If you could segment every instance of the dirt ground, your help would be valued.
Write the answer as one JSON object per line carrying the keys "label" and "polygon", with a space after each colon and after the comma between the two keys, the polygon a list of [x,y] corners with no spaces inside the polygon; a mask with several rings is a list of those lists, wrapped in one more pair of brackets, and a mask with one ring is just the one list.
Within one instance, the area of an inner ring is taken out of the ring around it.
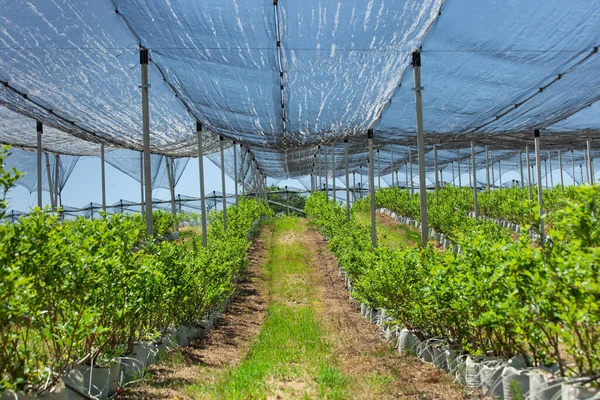
{"label": "dirt ground", "polygon": [[149,367],[149,377],[140,384],[126,388],[122,398],[127,399],[192,399],[185,389],[186,386],[197,383],[200,377],[206,381],[214,380],[224,368],[238,364],[247,352],[253,340],[257,336],[266,317],[267,299],[266,281],[262,271],[262,267],[272,229],[268,225],[263,227],[255,239],[249,251],[250,266],[238,283],[238,290],[224,313],[218,326],[205,339],[194,342],[188,347],[177,350],[164,361]]}
{"label": "dirt ground", "polygon": [[[368,322],[349,301],[349,295],[345,287],[343,278],[339,275],[336,258],[327,250],[327,241],[314,227],[310,227],[306,239],[316,249],[311,264],[313,271],[313,278],[320,290],[321,306],[319,312],[341,364],[342,371],[356,382],[352,390],[354,399],[464,399],[463,390],[459,385],[453,384],[449,375],[429,365],[423,363],[414,356],[402,355],[395,350],[392,345],[384,340],[377,326]],[[372,381],[379,381],[379,385],[372,385]],[[381,391],[374,391],[377,387]]]}

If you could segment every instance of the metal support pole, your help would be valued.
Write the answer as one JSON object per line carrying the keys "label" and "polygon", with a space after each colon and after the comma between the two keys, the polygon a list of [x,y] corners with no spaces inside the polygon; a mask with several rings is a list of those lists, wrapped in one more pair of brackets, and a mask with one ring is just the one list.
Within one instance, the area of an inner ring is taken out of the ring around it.
{"label": "metal support pole", "polygon": [[145,220],[145,212],[144,207],[145,203],[144,186],[144,167],[143,156],[143,152],[140,152],[140,178],[141,200],[141,206],[140,210],[141,210],[142,219]]}
{"label": "metal support pole", "polygon": [[371,232],[372,246],[377,247],[376,228],[375,199],[374,178],[374,171],[373,148],[373,130],[369,128],[368,135],[368,148],[369,154],[368,158],[369,168],[368,172],[369,176],[369,188],[370,200],[371,222]]}
{"label": "metal support pole", "polygon": [[150,142],[149,98],[148,68],[149,56],[148,49],[142,48],[140,52],[141,80],[142,98],[142,117],[143,139],[144,180],[145,186],[146,210],[146,237],[152,237],[153,233],[152,198],[151,165]]}
{"label": "metal support pole", "polygon": [[414,189],[413,176],[412,159],[412,155],[411,148],[409,145],[408,149],[409,153],[409,157],[410,181],[410,191],[411,195],[414,195]]}
{"label": "metal support pole", "polygon": [[487,144],[485,147],[486,159],[486,188],[489,193],[490,190],[490,180],[489,161],[489,152]]}
{"label": "metal support pole", "polygon": [[[537,128],[534,132],[535,152],[536,161],[537,169],[537,179],[540,183],[542,178],[541,175],[540,152],[540,132]],[[543,206],[542,185],[538,183],[537,187],[538,191],[538,198],[539,210],[540,222],[539,231],[540,229],[541,242],[543,245],[544,241],[544,231],[543,210]]]}
{"label": "metal support pole", "polygon": [[[409,188],[408,175],[408,168],[409,162],[405,163],[405,188],[407,189]],[[410,146],[409,148],[409,156],[410,154]]]}
{"label": "metal support pole", "polygon": [[434,170],[435,177],[434,179],[435,191],[436,197],[438,194],[439,185],[438,176],[438,164],[437,151],[437,147],[434,143],[433,148],[434,166]]}
{"label": "metal support pole", "polygon": [[562,161],[561,152],[562,151],[558,150],[558,158],[560,174],[560,183],[561,189],[564,193],[564,188],[563,171],[563,166]]}
{"label": "metal support pole", "polygon": [[426,190],[425,163],[425,153],[424,144],[423,125],[422,102],[422,91],[420,74],[421,60],[420,52],[412,52],[412,63],[414,75],[414,88],[416,108],[417,135],[419,176],[420,188],[420,202],[421,224],[421,246],[426,247],[428,240],[428,228],[427,213]]}
{"label": "metal support pole", "polygon": [[43,201],[42,192],[43,188],[42,171],[42,141],[43,127],[43,123],[39,121],[36,122],[37,138],[37,197],[38,207],[41,209],[43,206]]}
{"label": "metal support pole", "polygon": [[345,175],[346,197],[346,207],[347,221],[350,221],[350,202],[349,181],[348,158],[348,141],[346,138],[344,141],[345,146],[344,153]]}
{"label": "metal support pole", "polygon": [[532,178],[530,162],[529,148],[530,147],[526,146],[526,162],[528,174],[528,191],[529,201],[532,202]]}
{"label": "metal support pole", "polygon": [[198,120],[196,123],[196,129],[198,144],[198,153],[199,173],[200,191],[201,213],[202,239],[203,247],[207,248],[207,221],[206,210],[207,212],[205,193],[204,174],[203,153],[203,149],[202,126]]}
{"label": "metal support pole", "polygon": [[498,167],[499,171],[498,170],[499,178],[499,185],[501,189],[502,187],[502,175],[501,166],[501,162],[499,159],[498,163]]}
{"label": "metal support pole", "polygon": [[578,186],[582,186],[584,183],[583,167],[581,163],[580,166],[580,185]]}
{"label": "metal support pole", "polygon": [[105,213],[106,210],[106,193],[105,172],[105,151],[104,144],[100,144],[101,156],[101,178],[102,200],[102,208]]}
{"label": "metal support pole", "polygon": [[594,174],[593,161],[591,151],[591,141],[587,139],[586,143],[587,147],[587,154],[588,168],[589,182],[590,184],[594,184],[594,179],[595,181]]}
{"label": "metal support pole", "polygon": [[583,162],[585,166],[585,172],[584,179],[587,181],[585,182],[589,182],[589,166],[587,156],[587,152],[585,148],[583,151]]}
{"label": "metal support pole", "polygon": [[60,157],[57,153],[55,156],[55,166],[54,183],[55,187],[54,191],[55,199],[55,206],[56,208],[60,207],[60,196],[61,198],[60,191],[61,191],[60,186]]}
{"label": "metal support pole", "polygon": [[519,156],[520,174],[520,184],[522,190],[524,187],[524,181],[523,164],[522,155],[522,151],[519,151]]}
{"label": "metal support pole", "polygon": [[454,165],[454,161],[451,161],[452,177],[452,185],[456,187],[456,185],[455,180],[456,182],[455,170]]}
{"label": "metal support pole", "polygon": [[329,187],[328,172],[327,153],[327,149],[325,148],[323,150],[324,154],[324,158],[325,178],[325,184],[326,202],[330,201],[329,200]]}
{"label": "metal support pole", "polygon": [[237,207],[238,203],[238,193],[239,195],[238,188],[238,179],[237,158],[237,152],[236,148],[237,146],[234,140],[233,145],[233,154],[234,174],[234,186],[235,204]]}
{"label": "metal support pole", "polygon": [[362,166],[360,166],[360,175],[359,192],[359,197],[362,201],[363,195],[363,181]]}
{"label": "metal support pole", "polygon": [[[322,164],[320,163],[318,158],[316,158],[317,163],[318,177],[318,185],[319,191],[321,191],[323,186],[322,183]],[[318,154],[321,147],[320,144],[317,149],[317,154]]]}
{"label": "metal support pole", "polygon": [[380,189],[381,189],[381,173],[380,154],[380,149],[377,149],[377,160],[378,178],[378,183],[377,188]]}
{"label": "metal support pole", "polygon": [[227,219],[226,212],[227,214],[226,193],[225,173],[224,146],[224,140],[223,136],[219,136],[221,171],[222,195],[223,218],[223,222],[224,230],[227,231]]}
{"label": "metal support pole", "polygon": [[491,149],[489,153],[490,155],[491,174],[491,185],[493,189],[495,186],[495,171],[494,167],[493,154]]}
{"label": "metal support pole", "polygon": [[332,191],[333,202],[337,204],[336,191],[336,174],[335,153],[335,144],[332,144],[331,150],[332,156],[332,187],[333,193]]}
{"label": "metal support pole", "polygon": [[[477,184],[475,183],[473,186],[474,211],[474,212],[476,220],[477,219],[479,218],[478,199],[477,194],[478,196]],[[472,175],[473,182],[476,182],[476,169],[475,151],[474,142],[471,142],[471,153],[472,165],[473,177]]]}
{"label": "metal support pole", "polygon": [[353,205],[356,200],[356,184],[355,175],[355,171],[352,173],[353,177],[353,186],[352,191],[353,201],[352,199]]}
{"label": "metal support pole", "polygon": [[[473,186],[472,174],[472,166],[471,168],[472,162],[468,162],[467,164],[468,168],[469,184],[469,186]],[[474,160],[474,156],[472,155],[471,157],[472,161]],[[474,168],[473,168],[474,171],[476,169]],[[436,170],[436,174],[437,176],[437,172]]]}
{"label": "metal support pole", "polygon": [[548,159],[549,167],[550,183],[550,187],[554,187],[553,181],[553,177],[552,172],[553,171],[552,167],[551,154],[549,150],[548,153]]}
{"label": "metal support pole", "polygon": [[457,162],[458,180],[459,184],[457,185],[460,187],[462,187],[461,171],[460,164],[460,151],[461,150],[457,149]]}
{"label": "metal support pole", "polygon": [[289,198],[288,186],[286,184],[285,188],[286,198],[287,214],[288,216],[290,215],[290,211]]}
{"label": "metal support pole", "polygon": [[545,185],[547,189],[549,187],[548,180],[548,170],[547,159],[544,160],[545,176],[546,183]]}
{"label": "metal support pole", "polygon": [[52,211],[55,211],[56,207],[54,193],[54,186],[52,180],[52,173],[51,166],[48,153],[45,153],[46,167],[47,177],[49,189],[51,205]]}
{"label": "metal support pole", "polygon": [[[175,197],[174,174],[174,170],[173,159],[166,156],[165,158],[166,164],[167,174],[170,194],[171,212],[174,217],[177,215],[177,212],[175,204]],[[174,218],[174,224],[173,226],[174,230],[178,230],[178,226],[176,218]]]}

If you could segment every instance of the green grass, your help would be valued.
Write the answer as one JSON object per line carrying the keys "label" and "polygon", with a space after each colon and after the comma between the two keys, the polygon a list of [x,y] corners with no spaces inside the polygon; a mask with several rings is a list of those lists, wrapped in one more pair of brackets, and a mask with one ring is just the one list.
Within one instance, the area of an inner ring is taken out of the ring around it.
{"label": "green grass", "polygon": [[[398,223],[390,226],[381,223],[377,223],[376,226],[378,243],[393,250],[403,248],[414,246],[420,242],[420,234],[410,226]],[[355,215],[356,221],[361,224],[366,226],[370,226],[371,222],[369,213],[357,213]]]}
{"label": "green grass", "polygon": [[191,395],[202,398],[235,399],[262,398],[278,393],[297,398],[324,398],[331,399],[346,398],[346,388],[348,380],[339,370],[319,322],[317,312],[314,307],[316,290],[311,283],[308,262],[311,256],[311,250],[289,236],[303,231],[307,225],[302,219],[291,217],[283,217],[274,221],[274,232],[265,266],[269,290],[269,301],[266,320],[260,333],[244,360],[237,367],[226,370],[214,384],[206,385],[194,385],[187,388]]}

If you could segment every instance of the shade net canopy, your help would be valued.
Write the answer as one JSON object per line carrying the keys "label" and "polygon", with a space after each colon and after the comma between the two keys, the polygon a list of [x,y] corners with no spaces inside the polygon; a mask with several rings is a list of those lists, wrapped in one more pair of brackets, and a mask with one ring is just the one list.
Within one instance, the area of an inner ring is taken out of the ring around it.
{"label": "shade net canopy", "polygon": [[[143,0],[0,0],[0,106],[0,141],[32,149],[36,143],[35,120],[45,123],[44,151],[72,155],[98,154],[99,144],[134,151],[142,149],[139,47],[150,49],[149,73],[151,152],[180,158],[198,155],[196,121],[202,122],[205,153],[219,153],[219,135],[225,137],[228,150],[234,141],[245,146],[237,151],[238,182],[248,185],[253,178],[250,156],[263,174],[278,179],[326,173],[343,176],[347,138],[348,171],[367,170],[367,130],[374,129],[377,168],[393,182],[403,180],[410,164],[416,165],[416,130],[411,53],[420,50],[427,171],[433,168],[432,146],[437,144],[440,169],[455,161],[455,178],[466,173],[471,141],[477,149],[476,163],[481,167],[487,145],[506,172],[517,167],[520,151],[533,153],[533,129],[542,130],[542,150],[567,153],[574,150],[581,165],[587,140],[595,147],[600,127],[599,88],[600,0],[565,1],[559,0],[484,2],[477,0],[352,0],[343,2],[271,0],[249,3],[232,0]],[[233,150],[226,151],[226,174],[234,177]]]}

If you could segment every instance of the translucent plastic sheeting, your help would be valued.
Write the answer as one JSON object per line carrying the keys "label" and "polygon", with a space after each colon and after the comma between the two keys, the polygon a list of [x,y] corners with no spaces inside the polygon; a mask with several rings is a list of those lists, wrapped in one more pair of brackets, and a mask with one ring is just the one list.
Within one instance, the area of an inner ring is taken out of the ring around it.
{"label": "translucent plastic sheeting", "polygon": [[[0,104],[85,139],[136,149],[142,148],[142,125],[139,54],[136,40],[108,1],[26,0],[16,2],[6,0],[0,2],[0,13],[3,17],[0,32],[0,80],[6,83],[0,87]],[[151,146],[154,151],[178,155],[191,155],[196,153],[195,122],[155,68],[149,68],[151,124]],[[75,152],[73,148],[65,145],[63,152]]]}
{"label": "translucent plastic sheeting", "polygon": [[[345,2],[270,0],[251,5],[235,0],[185,0],[19,1],[0,0],[0,81],[0,104],[85,140],[138,150],[142,145],[140,77],[138,45],[150,49],[150,112],[152,152],[177,156],[197,156],[195,122],[201,120],[206,130],[205,153],[218,151],[217,133],[242,143],[251,150],[263,174],[276,178],[305,176],[326,158],[316,153],[336,141],[336,159],[343,154],[342,139],[350,138],[350,171],[366,165],[366,129],[375,128],[375,147],[382,150],[392,142],[398,149],[394,163],[406,163],[408,145],[413,146],[413,157],[416,162],[414,86],[409,54],[422,46],[423,111],[428,172],[432,170],[431,144],[468,154],[470,142],[496,150],[516,151],[533,145],[532,129],[541,128],[543,149],[580,149],[600,132],[600,117],[597,110],[600,58],[596,47],[600,42],[600,0],[584,0],[567,3],[561,0],[483,2],[476,0],[350,0]],[[70,154],[97,151],[97,144],[88,150],[83,143],[56,143],[56,147]],[[36,132],[26,130],[21,140],[32,144]],[[388,173],[396,167],[381,157],[382,170]],[[334,175],[343,175],[343,163],[336,164]],[[0,141],[13,137],[0,127]],[[247,173],[241,180],[249,185]]]}
{"label": "translucent plastic sheeting", "polygon": [[[109,152],[105,154],[105,162],[131,177],[139,183],[141,179],[141,158],[144,153],[137,151],[120,149]],[[152,188],[161,188],[170,189],[167,171],[167,157],[156,154],[151,154],[151,161]],[[174,172],[174,185],[176,186],[189,160],[188,158],[179,158],[173,160]]]}
{"label": "translucent plastic sheeting", "polygon": [[[10,169],[15,168],[24,175],[15,183],[28,189],[30,193],[36,192],[38,187],[37,168],[37,154],[38,153],[14,148],[10,150],[11,155],[4,160],[5,168]],[[78,156],[59,155],[58,158],[58,165],[59,169],[58,178],[59,188],[61,192],[67,182],[79,159]],[[42,190],[49,191],[48,173],[46,155],[42,154]],[[57,158],[55,155],[48,155],[48,162],[49,162],[51,178],[54,186]]]}
{"label": "translucent plastic sheeting", "polygon": [[[37,125],[35,120],[20,114],[5,107],[0,106],[0,143],[9,144],[18,147],[33,150],[37,148]],[[52,153],[78,155],[96,155],[100,153],[100,145],[88,142],[50,126],[43,126],[42,143],[42,151]],[[112,147],[106,146],[105,151],[110,151]],[[0,55],[3,53],[0,49]]]}
{"label": "translucent plastic sheeting", "polygon": [[[449,1],[445,5],[440,16],[423,45],[421,77],[425,90],[423,94],[423,110],[426,132],[449,133],[486,133],[529,132],[535,128],[546,128],[573,114],[597,100],[600,94],[594,89],[600,82],[597,72],[600,58],[593,50],[600,43],[600,33],[597,22],[600,15],[600,1],[589,0],[566,3],[562,0],[517,2],[483,2],[476,0]],[[402,83],[402,89],[397,92],[377,128],[377,134],[387,137],[408,135],[415,132],[414,95],[409,89],[413,86],[411,74],[406,74]],[[587,122],[587,128],[600,128],[600,118],[597,114]]]}

